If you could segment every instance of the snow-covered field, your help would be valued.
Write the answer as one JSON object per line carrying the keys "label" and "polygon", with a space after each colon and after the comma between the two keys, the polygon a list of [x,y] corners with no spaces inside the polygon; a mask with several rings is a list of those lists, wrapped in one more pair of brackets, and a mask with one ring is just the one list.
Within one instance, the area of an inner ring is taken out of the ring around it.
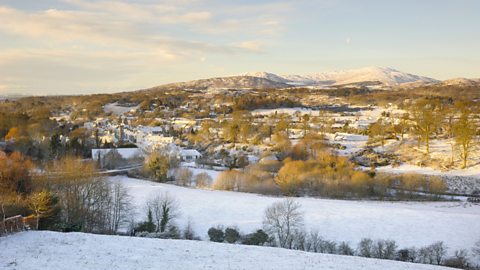
{"label": "snow-covered field", "polygon": [[348,270],[358,269],[379,270],[405,270],[416,269],[420,270],[449,269],[443,267],[355,257],[302,252],[277,248],[236,245],[198,241],[176,240],[168,240],[97,235],[77,233],[37,232],[31,231],[0,238],[0,269],[18,270],[27,269],[48,269],[90,270],[113,269],[224,269],[325,269]]}
{"label": "snow-covered field", "polygon": [[138,106],[127,107],[118,105],[116,102],[115,103],[107,104],[104,107],[104,111],[106,112],[110,112],[118,116],[122,115],[132,110],[134,110],[138,108]]}
{"label": "snow-covered field", "polygon": [[339,133],[329,133],[325,134],[327,140],[332,144],[340,144],[346,147],[344,150],[337,150],[337,153],[340,155],[350,156],[355,153],[364,149],[367,144],[368,138],[369,136],[337,132]]}
{"label": "snow-covered field", "polygon": [[[304,212],[306,228],[318,230],[323,237],[329,240],[342,241],[347,241],[355,247],[362,238],[367,237],[374,239],[394,239],[400,247],[425,246],[437,241],[444,241],[449,248],[450,255],[456,250],[464,248],[469,249],[480,239],[480,233],[475,225],[480,223],[480,206],[463,202],[396,202],[352,201],[306,198],[297,198]],[[123,176],[109,177],[110,181],[119,181],[127,187],[138,210],[138,217],[145,220],[144,205],[146,200],[155,193],[167,192],[178,200],[181,208],[181,216],[178,222],[181,227],[185,226],[190,218],[197,234],[203,239],[207,239],[207,229],[215,225],[236,226],[244,233],[249,233],[262,227],[263,212],[266,208],[282,198],[243,193],[222,191],[201,190],[134,179]]]}

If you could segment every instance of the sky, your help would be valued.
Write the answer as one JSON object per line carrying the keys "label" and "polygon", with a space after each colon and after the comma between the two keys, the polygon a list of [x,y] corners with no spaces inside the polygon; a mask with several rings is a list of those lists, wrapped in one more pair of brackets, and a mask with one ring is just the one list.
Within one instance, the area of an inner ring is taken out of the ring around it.
{"label": "sky", "polygon": [[100,0],[0,0],[0,94],[84,94],[136,90],[167,83],[219,76],[235,75],[248,72],[265,71],[281,74],[299,74],[377,66],[390,67],[406,72],[441,79],[460,77],[480,78],[480,0],[301,0],[279,1],[257,0],[161,0],[120,1]]}

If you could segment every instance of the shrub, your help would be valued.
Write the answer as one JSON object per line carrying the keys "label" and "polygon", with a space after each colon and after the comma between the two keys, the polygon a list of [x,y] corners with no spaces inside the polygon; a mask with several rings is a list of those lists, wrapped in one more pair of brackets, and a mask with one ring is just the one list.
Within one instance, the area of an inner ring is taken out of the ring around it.
{"label": "shrub", "polygon": [[269,237],[264,231],[260,229],[253,233],[246,235],[242,242],[242,244],[249,245],[256,245],[260,246],[265,244],[264,243],[268,241]]}
{"label": "shrub", "polygon": [[189,240],[200,240],[200,238],[199,237],[195,235],[195,233],[193,229],[192,222],[189,220],[183,232],[183,238]]}
{"label": "shrub", "polygon": [[195,177],[195,184],[197,188],[203,188],[208,187],[210,186],[212,182],[212,178],[205,172],[204,172],[197,174]]}
{"label": "shrub", "polygon": [[229,243],[236,243],[240,238],[240,233],[236,229],[228,227],[225,231],[225,241],[227,241]]}
{"label": "shrub", "polygon": [[183,186],[189,186],[191,185],[192,179],[193,174],[191,170],[187,168],[178,168],[175,173],[175,176],[176,184]]}
{"label": "shrub", "polygon": [[443,262],[444,257],[446,254],[447,247],[445,246],[443,242],[437,242],[429,246],[432,251],[433,258],[435,263],[439,265]]}
{"label": "shrub", "polygon": [[148,232],[150,233],[155,231],[156,230],[156,226],[154,222],[153,223],[152,211],[150,210],[149,209],[147,217],[147,221],[140,223],[137,226],[134,230],[134,231],[139,232]]}
{"label": "shrub", "polygon": [[469,267],[468,254],[467,250],[463,249],[461,250],[459,250],[455,251],[455,253],[454,257],[446,259],[444,262],[444,265],[449,267],[465,269]]}
{"label": "shrub", "polygon": [[338,248],[338,254],[343,255],[347,255],[352,256],[354,255],[354,251],[349,245],[347,242],[341,242]]}
{"label": "shrub", "polygon": [[308,251],[309,247],[309,244],[307,240],[307,235],[303,229],[297,229],[294,233],[292,239],[292,249],[300,250],[304,251]]}
{"label": "shrub", "polygon": [[320,243],[319,248],[320,246],[319,252],[321,253],[336,254],[337,252],[337,246],[335,242],[327,240],[321,240]]}
{"label": "shrub", "polygon": [[395,241],[391,240],[378,240],[374,243],[373,248],[373,256],[374,258],[385,259],[389,259],[391,260],[395,258],[397,245],[396,245]]}
{"label": "shrub", "polygon": [[180,236],[179,231],[177,227],[172,225],[164,232],[154,232],[140,231],[136,233],[135,234],[136,237],[155,238],[164,239],[180,239]]}
{"label": "shrub", "polygon": [[208,236],[209,234],[210,241],[215,242],[224,242],[225,236],[224,232],[222,228],[218,227],[217,228],[211,227],[208,231]]}
{"label": "shrub", "polygon": [[397,251],[396,259],[400,261],[411,262],[415,262],[417,258],[417,250],[413,247],[411,248],[407,248],[401,249]]}
{"label": "shrub", "polygon": [[234,170],[227,170],[229,171],[224,171],[220,173],[217,177],[213,186],[214,189],[221,190],[226,190],[233,191],[238,190],[238,188],[243,179],[244,174],[238,171]]}
{"label": "shrub", "polygon": [[363,238],[358,245],[357,252],[359,256],[364,257],[373,257],[373,240],[368,238]]}

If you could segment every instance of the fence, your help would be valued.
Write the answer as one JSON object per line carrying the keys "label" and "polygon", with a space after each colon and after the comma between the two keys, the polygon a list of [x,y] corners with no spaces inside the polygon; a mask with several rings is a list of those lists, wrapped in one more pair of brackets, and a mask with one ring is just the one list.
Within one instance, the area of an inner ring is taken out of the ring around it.
{"label": "fence", "polygon": [[2,235],[23,231],[25,230],[29,227],[26,223],[26,218],[20,215],[10,217],[3,220],[4,221],[0,220],[0,235]]}

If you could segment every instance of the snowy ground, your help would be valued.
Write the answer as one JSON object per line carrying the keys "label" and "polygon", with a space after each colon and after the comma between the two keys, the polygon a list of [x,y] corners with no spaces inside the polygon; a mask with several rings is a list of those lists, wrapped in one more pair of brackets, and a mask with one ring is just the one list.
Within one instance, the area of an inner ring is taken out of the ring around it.
{"label": "snowy ground", "polygon": [[107,104],[104,107],[104,111],[107,112],[111,112],[116,115],[119,116],[123,115],[123,114],[128,112],[132,110],[136,110],[138,107],[139,106],[127,107],[118,105],[115,101],[115,103]]}
{"label": "snowy ground", "polygon": [[[318,230],[324,238],[337,241],[347,241],[354,246],[364,237],[376,239],[394,239],[400,247],[425,246],[437,241],[444,241],[449,247],[450,255],[455,250],[463,248],[470,249],[476,241],[480,240],[480,234],[477,227],[473,225],[480,223],[480,206],[467,203],[453,202],[392,202],[352,201],[306,198],[297,198],[304,212],[306,227]],[[235,192],[201,190],[151,182],[129,178],[122,176],[109,177],[111,181],[120,181],[128,188],[137,206],[139,218],[144,219],[145,215],[143,206],[146,200],[155,193],[167,192],[178,200],[181,208],[181,216],[178,222],[182,228],[191,219],[197,233],[201,238],[206,239],[208,227],[219,225],[230,226],[237,226],[244,233],[249,233],[262,227],[262,221],[264,210],[273,203],[282,198]]]}
{"label": "snowy ground", "polygon": [[[446,170],[425,166],[421,167],[410,163],[417,161],[412,153],[418,154],[425,151],[423,146],[419,149],[415,147],[408,150],[406,154],[412,159],[409,163],[404,163],[397,167],[387,166],[376,168],[380,171],[395,173],[415,173],[429,175],[436,175],[450,177],[467,177],[480,179],[480,146],[474,149],[470,155],[468,167],[464,169],[457,168]],[[338,155],[351,156],[355,153],[363,149],[367,146],[368,136],[353,134],[339,132],[337,133],[327,133],[326,137],[331,144],[341,144],[347,148],[343,150],[337,150]],[[431,140],[430,155],[431,159],[436,159],[440,163],[446,163],[450,161],[451,153],[451,142],[447,140]],[[387,140],[384,147],[375,147],[375,151],[380,152],[390,152],[398,154],[398,150],[401,142],[393,140]],[[461,163],[457,147],[456,146],[455,159],[455,163],[458,167]],[[417,144],[410,139],[409,144]]]}
{"label": "snowy ground", "polygon": [[366,147],[368,139],[369,136],[337,132],[339,133],[326,133],[325,135],[327,140],[332,144],[340,144],[346,147],[342,150],[337,150],[338,155],[350,156]]}
{"label": "snowy ground", "polygon": [[0,269],[18,270],[27,269],[67,269],[71,270],[132,269],[299,269],[325,269],[348,270],[358,269],[379,270],[405,270],[416,269],[420,270],[449,269],[437,266],[405,263],[394,261],[380,260],[356,257],[311,253],[275,248],[236,245],[197,241],[177,240],[168,240],[97,235],[78,233],[37,232],[31,231],[0,238]]}

